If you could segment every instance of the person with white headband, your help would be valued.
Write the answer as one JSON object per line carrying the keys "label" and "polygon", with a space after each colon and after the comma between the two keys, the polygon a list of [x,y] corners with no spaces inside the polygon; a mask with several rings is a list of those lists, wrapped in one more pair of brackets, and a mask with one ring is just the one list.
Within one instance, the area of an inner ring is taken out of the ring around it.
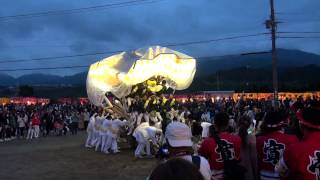
{"label": "person with white headband", "polygon": [[287,118],[285,112],[281,110],[272,110],[267,112],[264,118],[264,120],[261,126],[261,132],[256,139],[256,143],[258,159],[258,168],[260,172],[260,180],[281,180],[279,173],[274,171],[275,166],[279,161],[283,155],[283,154],[287,149],[288,145],[294,143],[298,142],[297,136],[285,134],[282,129],[283,125],[283,121]]}

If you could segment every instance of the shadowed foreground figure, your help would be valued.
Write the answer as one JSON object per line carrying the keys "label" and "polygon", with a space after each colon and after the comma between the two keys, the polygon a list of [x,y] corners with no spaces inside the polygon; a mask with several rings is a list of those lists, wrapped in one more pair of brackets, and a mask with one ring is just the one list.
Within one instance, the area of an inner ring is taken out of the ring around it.
{"label": "shadowed foreground figure", "polygon": [[149,180],[204,180],[203,176],[195,165],[188,161],[180,158],[173,158],[159,165],[154,169],[149,178]]}

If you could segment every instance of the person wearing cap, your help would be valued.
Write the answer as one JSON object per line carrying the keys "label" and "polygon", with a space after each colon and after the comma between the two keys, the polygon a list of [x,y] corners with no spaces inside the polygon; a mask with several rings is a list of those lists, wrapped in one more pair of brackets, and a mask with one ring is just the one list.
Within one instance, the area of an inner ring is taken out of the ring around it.
{"label": "person wearing cap", "polygon": [[320,180],[320,104],[317,104],[312,107],[305,108],[299,116],[298,116],[300,123],[304,136],[301,142],[290,144],[285,151],[283,156],[277,165],[275,169],[281,176],[291,180]]}
{"label": "person wearing cap", "polygon": [[[210,127],[210,132],[209,130],[210,137],[205,139],[200,146],[199,150],[199,154],[206,158],[209,162],[212,175],[211,179],[215,180],[219,180],[223,179],[224,173],[224,160],[223,155],[229,160],[240,160],[240,156],[241,140],[239,136],[232,134],[228,132],[229,118],[228,114],[220,112],[215,115],[214,120],[214,126]],[[220,148],[216,142],[215,135],[219,137],[223,146]]]}
{"label": "person wearing cap", "polygon": [[157,140],[156,135],[160,135],[162,134],[162,130],[151,126],[150,127],[148,122],[143,122],[137,127],[133,134],[138,144],[135,151],[135,157],[138,158],[142,158],[144,153],[144,149],[146,148],[146,153],[147,157],[151,157],[150,144],[150,140],[155,145],[159,144],[158,143]]}
{"label": "person wearing cap", "polygon": [[176,157],[184,159],[195,164],[196,165],[203,176],[205,180],[210,180],[211,178],[211,172],[210,167],[208,162],[204,157],[200,156],[194,156],[193,144],[191,139],[192,137],[191,129],[185,124],[177,121],[172,121],[166,128],[165,137],[168,145],[169,155],[170,158],[174,158]]}
{"label": "person wearing cap", "polygon": [[264,120],[261,126],[261,131],[260,135],[256,139],[256,144],[258,163],[258,167],[260,175],[261,180],[267,179],[274,180],[280,180],[280,174],[274,171],[275,166],[283,155],[284,152],[288,149],[288,145],[294,143],[298,142],[297,136],[285,134],[282,129],[283,127],[283,121],[287,118],[284,111],[280,110],[271,110],[265,114]]}

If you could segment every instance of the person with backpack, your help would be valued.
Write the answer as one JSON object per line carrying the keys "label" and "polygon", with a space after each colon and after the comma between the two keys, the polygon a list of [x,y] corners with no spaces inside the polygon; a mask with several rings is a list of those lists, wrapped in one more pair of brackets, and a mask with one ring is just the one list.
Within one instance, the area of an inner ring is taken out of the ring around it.
{"label": "person with backpack", "polygon": [[211,180],[223,180],[230,179],[235,180],[240,179],[244,179],[245,169],[240,167],[237,163],[238,163],[240,159],[240,155],[241,141],[240,137],[232,134],[228,132],[229,118],[228,113],[220,112],[215,115],[214,120],[214,125],[210,127],[210,137],[205,139],[200,146],[199,150],[199,154],[208,159],[212,173]]}
{"label": "person with backpack", "polygon": [[210,180],[211,178],[211,172],[209,164],[207,160],[203,157],[198,155],[194,155],[193,144],[191,139],[192,137],[191,129],[185,124],[180,122],[174,121],[169,124],[166,128],[165,136],[166,142],[168,146],[169,156],[169,158],[180,158],[186,160],[195,164],[205,180]]}

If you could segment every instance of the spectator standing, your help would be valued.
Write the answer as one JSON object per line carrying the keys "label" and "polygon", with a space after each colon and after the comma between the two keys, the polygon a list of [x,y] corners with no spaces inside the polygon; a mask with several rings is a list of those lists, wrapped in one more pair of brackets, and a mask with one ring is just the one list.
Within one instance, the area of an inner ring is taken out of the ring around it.
{"label": "spectator standing", "polygon": [[203,176],[199,171],[196,166],[188,161],[181,158],[173,158],[171,159],[158,165],[153,171],[148,179],[151,180],[204,180]]}
{"label": "spectator standing", "polygon": [[79,112],[73,112],[71,116],[71,133],[74,135],[76,135],[78,130],[79,123],[80,117]]}
{"label": "spectator standing", "polygon": [[[224,160],[223,155],[228,160],[240,160],[240,156],[241,140],[239,136],[232,134],[228,132],[229,118],[228,114],[220,112],[215,115],[214,119],[214,123],[215,131],[213,135],[211,130],[210,138],[205,139],[202,143],[199,150],[199,154],[205,157],[209,162],[212,173],[212,180],[219,180],[223,179],[224,175]],[[223,147],[219,147],[214,137],[215,136],[219,136],[221,140],[220,140]]]}
{"label": "spectator standing", "polygon": [[4,113],[2,112],[0,112],[0,142],[6,141],[5,140],[5,122]]}
{"label": "spectator standing", "polygon": [[253,119],[245,115],[241,117],[240,118],[238,122],[238,128],[239,126],[238,134],[241,138],[242,141],[240,155],[241,153],[241,163],[244,167],[248,167],[245,175],[245,179],[248,180],[256,180],[258,179],[257,166],[257,160],[256,143],[256,139],[255,135],[251,134],[248,134],[248,131],[252,123],[251,120]]}
{"label": "spectator standing", "polygon": [[288,145],[294,143],[298,142],[297,136],[285,134],[282,130],[283,125],[282,121],[286,119],[284,112],[279,110],[272,110],[267,113],[261,126],[261,134],[257,138],[257,144],[258,164],[260,175],[260,179],[264,180],[265,179],[269,179],[280,180],[280,174],[274,171],[275,166],[283,155],[284,152],[288,149]]}
{"label": "spectator standing", "polygon": [[21,114],[22,113],[18,113],[17,117],[17,121],[19,130],[18,131],[18,136],[19,138],[23,138],[24,136],[25,122]]}
{"label": "spectator standing", "polygon": [[18,132],[18,127],[16,115],[12,112],[10,112],[9,115],[9,127],[11,130],[11,139],[15,139],[16,138],[17,130]]}
{"label": "spectator standing", "polygon": [[192,135],[191,130],[186,124],[179,122],[176,121],[169,124],[168,125],[166,129],[165,137],[168,145],[169,155],[170,158],[180,158],[188,161],[193,163],[198,169],[204,178],[206,180],[210,180],[211,178],[211,172],[210,167],[208,162],[205,158],[200,156],[194,155],[193,144],[192,139],[191,141]]}
{"label": "spectator standing", "polygon": [[83,113],[84,123],[84,128],[87,129],[90,118],[90,114],[86,108]]}
{"label": "spectator standing", "polygon": [[31,123],[34,130],[34,135],[32,135],[36,138],[38,138],[40,133],[40,125],[41,121],[40,123],[40,118],[38,113],[34,113],[32,116]]}
{"label": "spectator standing", "polygon": [[304,136],[301,142],[296,143],[288,145],[286,150],[283,156],[279,162],[275,169],[282,177],[292,180],[319,180],[320,178],[320,123],[320,104],[316,104],[303,110],[303,113],[299,112],[298,115],[302,129],[304,133]]}

